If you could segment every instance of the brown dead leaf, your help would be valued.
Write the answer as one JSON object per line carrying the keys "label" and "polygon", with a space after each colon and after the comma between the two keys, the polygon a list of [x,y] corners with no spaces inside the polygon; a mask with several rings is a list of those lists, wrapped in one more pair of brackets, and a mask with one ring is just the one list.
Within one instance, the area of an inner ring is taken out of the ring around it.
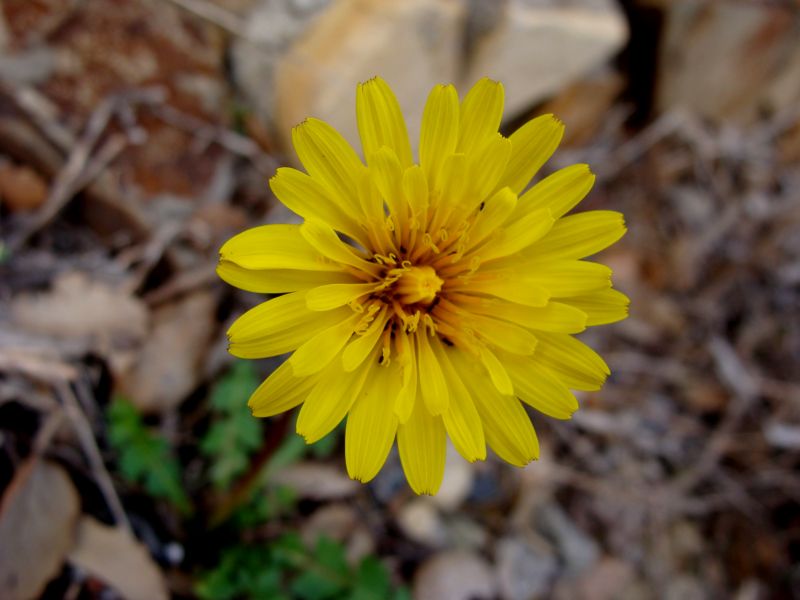
{"label": "brown dead leaf", "polygon": [[43,204],[47,196],[47,185],[40,175],[30,168],[24,165],[19,166],[9,163],[1,163],[0,168],[0,202],[12,212],[25,212],[34,210]]}
{"label": "brown dead leaf", "polygon": [[148,412],[168,410],[178,405],[197,385],[201,372],[202,363],[215,327],[214,313],[216,305],[212,292],[198,292],[176,302],[159,308],[153,315],[153,325],[140,355],[139,361],[120,379],[120,389],[140,410]]}
{"label": "brown dead leaf", "polygon": [[84,515],[78,523],[76,542],[68,557],[70,562],[110,585],[123,597],[130,600],[161,600],[169,597],[166,583],[163,574],[154,562],[144,546],[133,537],[125,529],[107,526],[88,516]]}
{"label": "brown dead leaf", "polygon": [[62,467],[35,457],[30,459],[20,467],[0,502],[0,596],[6,600],[27,599],[39,596],[50,579],[57,575],[66,555],[73,543],[75,528],[80,509],[80,500],[72,482]]}
{"label": "brown dead leaf", "polygon": [[99,281],[92,281],[84,272],[70,272],[59,276],[50,292],[39,294],[21,294],[12,301],[11,314],[16,325],[29,331],[56,337],[87,340],[95,350],[105,355],[137,345],[146,335],[147,310],[142,302],[128,293]]}

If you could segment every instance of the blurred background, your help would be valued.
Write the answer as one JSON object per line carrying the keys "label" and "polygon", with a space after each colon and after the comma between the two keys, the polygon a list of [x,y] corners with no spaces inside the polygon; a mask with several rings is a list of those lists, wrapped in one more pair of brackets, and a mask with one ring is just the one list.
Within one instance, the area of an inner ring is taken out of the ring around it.
{"label": "blurred background", "polygon": [[[793,1],[599,0],[2,0],[0,23],[0,599],[233,598],[322,600],[757,599],[800,598],[800,3]],[[226,352],[225,330],[234,317],[263,299],[223,285],[214,274],[218,247],[230,235],[255,224],[298,221],[273,198],[266,182],[278,166],[297,162],[288,142],[291,127],[309,115],[328,120],[355,143],[355,83],[378,74],[397,92],[415,138],[427,91],[438,82],[455,82],[461,91],[486,74],[506,84],[506,133],[535,115],[553,111],[567,124],[565,143],[545,170],[588,161],[599,178],[583,207],[621,210],[628,221],[629,234],[600,258],[614,268],[616,285],[633,299],[630,319],[583,335],[607,360],[614,372],[602,392],[580,394],[582,408],[570,422],[557,422],[532,413],[542,446],[542,458],[521,471],[495,460],[470,465],[453,454],[439,496],[415,497],[405,483],[396,453],[369,486],[346,478],[341,428],[310,448],[295,434],[292,414],[268,420],[251,419],[245,400],[278,361],[235,361]]]}

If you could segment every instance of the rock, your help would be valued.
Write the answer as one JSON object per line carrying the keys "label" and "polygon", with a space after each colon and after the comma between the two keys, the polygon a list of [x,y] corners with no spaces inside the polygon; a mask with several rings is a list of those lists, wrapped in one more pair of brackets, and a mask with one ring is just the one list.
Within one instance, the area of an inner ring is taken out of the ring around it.
{"label": "rock", "polygon": [[413,590],[415,600],[489,600],[496,597],[496,584],[490,565],[482,558],[474,553],[462,551],[447,551],[433,556],[420,567],[414,577]]}
{"label": "rock", "polygon": [[300,498],[306,498],[316,500],[325,500],[342,499],[353,495],[359,490],[360,484],[346,476],[341,469],[330,465],[309,462],[305,462],[292,465],[278,472],[271,478],[271,482],[278,485],[285,485],[293,489]]}
{"label": "rock", "polygon": [[623,592],[628,585],[635,577],[635,573],[631,565],[617,558],[608,556],[601,559],[577,581],[575,587],[564,591],[562,598],[576,598],[588,600],[612,600],[623,597]]}
{"label": "rock", "polygon": [[613,105],[624,89],[625,79],[617,72],[609,68],[602,68],[566,87],[537,111],[542,114],[553,113],[566,124],[561,146],[580,146],[588,143],[599,133],[606,124]]}
{"label": "rock", "polygon": [[683,107],[713,120],[731,119],[741,123],[751,122],[766,111],[778,111],[793,108],[800,100],[800,47],[797,43],[797,33],[800,19],[795,8],[777,3],[699,3],[692,0],[668,1],[660,0],[664,13],[665,31],[660,50],[657,90],[657,109],[663,111]]}
{"label": "rock", "polygon": [[402,506],[397,515],[398,524],[405,536],[416,542],[433,547],[442,547],[448,542],[448,533],[441,516],[429,497],[415,497]]}
{"label": "rock", "polygon": [[597,561],[600,552],[596,542],[585,533],[579,529],[566,513],[556,504],[548,503],[541,506],[535,511],[534,516],[538,529],[553,540],[564,563],[564,576],[569,577],[574,577],[585,571]]}
{"label": "rock", "polygon": [[506,120],[512,119],[539,102],[603,63],[627,41],[627,22],[613,0],[583,0],[566,3],[552,1],[508,0],[494,27],[472,42],[464,85],[468,86],[485,76],[502,81],[505,87],[506,99]]}
{"label": "rock", "polygon": [[475,478],[474,465],[464,460],[450,443],[448,442],[445,472],[441,487],[436,495],[432,497],[432,501],[443,510],[451,512],[456,510],[463,502],[470,493]]}
{"label": "rock", "polygon": [[319,0],[312,5],[295,11],[291,0],[262,0],[251,4],[250,10],[246,12],[245,36],[234,40],[231,51],[234,79],[249,105],[261,121],[270,122],[274,116],[275,93],[274,79],[276,63],[289,49],[292,42],[308,28],[314,16],[325,7],[329,0]]}
{"label": "rock", "polygon": [[302,537],[307,547],[314,547],[318,538],[323,537],[345,544],[347,560],[351,564],[356,565],[366,556],[374,553],[375,544],[369,529],[365,523],[359,517],[353,507],[343,503],[333,503],[322,507],[315,511],[304,523],[301,530]]}
{"label": "rock", "polygon": [[457,0],[341,0],[330,5],[278,63],[276,70],[276,131],[288,148],[293,126],[310,116],[326,120],[339,130],[355,147],[359,149],[355,110],[356,84],[379,74],[387,81],[397,96],[407,122],[413,146],[417,137],[425,100],[430,89],[437,83],[456,81],[458,71],[465,6]]}
{"label": "rock", "polygon": [[504,600],[528,600],[543,596],[549,589],[558,571],[558,564],[554,551],[544,539],[524,539],[520,537],[505,537],[498,541],[496,547],[498,583],[500,588],[501,595]]}

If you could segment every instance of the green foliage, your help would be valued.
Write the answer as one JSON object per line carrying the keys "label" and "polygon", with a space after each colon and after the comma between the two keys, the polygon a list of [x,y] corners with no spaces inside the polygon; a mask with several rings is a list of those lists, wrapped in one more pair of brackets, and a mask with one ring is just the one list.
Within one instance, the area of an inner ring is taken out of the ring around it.
{"label": "green foliage", "polygon": [[276,486],[266,486],[262,488],[256,488],[249,501],[236,509],[231,516],[231,522],[236,529],[240,531],[248,530],[270,521],[274,521],[283,516],[292,512],[297,500],[295,491],[287,486],[280,485]]}
{"label": "green foliage", "polygon": [[387,571],[377,558],[370,556],[363,559],[355,570],[346,562],[344,545],[323,537],[309,550],[296,533],[290,533],[268,544],[234,547],[225,550],[218,566],[203,576],[196,587],[196,592],[200,598],[211,600],[232,600],[240,598],[266,598],[300,600],[411,600],[408,592],[403,588],[392,590]]}
{"label": "green foliage", "polygon": [[213,422],[200,445],[201,452],[211,460],[209,476],[212,483],[218,489],[225,489],[239,476],[246,471],[250,457],[262,442],[262,428],[259,420],[253,418],[247,404],[247,400],[260,381],[250,361],[237,361],[230,370],[213,388],[210,398],[213,418]]}
{"label": "green foliage", "polygon": [[120,473],[130,483],[140,484],[153,497],[167,500],[184,513],[188,513],[190,509],[189,500],[182,486],[180,465],[173,453],[168,441],[150,430],[143,422],[141,415],[133,404],[118,396],[110,405],[107,410],[109,442],[117,453]]}

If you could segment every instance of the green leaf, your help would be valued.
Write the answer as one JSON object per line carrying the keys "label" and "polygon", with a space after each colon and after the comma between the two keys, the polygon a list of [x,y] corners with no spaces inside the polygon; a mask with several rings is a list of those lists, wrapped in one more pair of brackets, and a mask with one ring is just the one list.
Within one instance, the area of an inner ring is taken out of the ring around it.
{"label": "green leaf", "polygon": [[344,586],[342,582],[333,580],[329,578],[324,574],[316,571],[305,571],[298,576],[291,584],[291,590],[296,597],[301,600],[328,600],[337,596],[342,590]]}
{"label": "green leaf", "polygon": [[182,486],[180,465],[175,457],[167,440],[148,429],[145,425],[139,412],[133,404],[123,398],[115,398],[106,411],[109,424],[108,433],[109,443],[117,453],[120,473],[128,482],[142,485],[149,495],[169,501],[184,514],[190,512],[190,502]]}
{"label": "green leaf", "polygon": [[346,559],[345,549],[343,545],[324,536],[318,538],[315,548],[314,558],[321,567],[326,570],[333,576],[337,576],[344,579],[348,578],[350,569]]}
{"label": "green leaf", "polygon": [[226,489],[239,476],[246,471],[251,454],[262,444],[262,431],[260,422],[252,416],[247,405],[248,398],[258,384],[258,377],[251,362],[238,360],[213,388],[210,398],[213,418],[213,422],[200,444],[201,452],[211,460],[209,476],[216,489]]}
{"label": "green leaf", "polygon": [[390,583],[388,574],[384,566],[376,557],[368,556],[363,559],[359,566],[356,576],[355,586],[349,600],[382,600],[390,597]]}
{"label": "green leaf", "polygon": [[203,575],[195,586],[196,595],[205,600],[231,600],[235,598],[279,598],[282,580],[282,572],[278,567],[271,563],[269,549],[264,546],[234,546],[223,551],[217,567]]}

